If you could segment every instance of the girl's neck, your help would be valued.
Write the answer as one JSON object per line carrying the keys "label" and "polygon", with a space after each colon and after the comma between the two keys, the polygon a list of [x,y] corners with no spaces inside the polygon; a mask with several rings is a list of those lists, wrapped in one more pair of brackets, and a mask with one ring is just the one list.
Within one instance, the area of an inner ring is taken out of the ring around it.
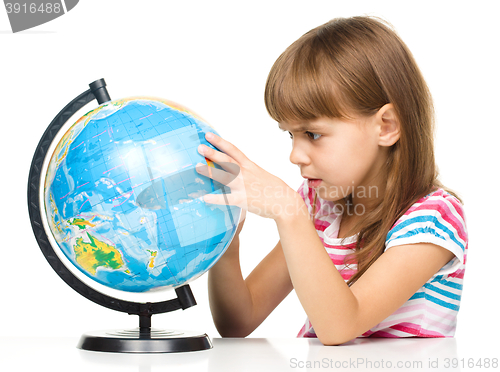
{"label": "girl's neck", "polygon": [[353,216],[343,215],[340,222],[339,230],[338,235],[337,237],[341,239],[350,237],[351,236],[355,235],[359,232],[357,231],[352,230],[355,225],[357,222],[351,217]]}
{"label": "girl's neck", "polygon": [[358,234],[360,230],[358,224],[363,221],[367,214],[374,210],[379,205],[380,201],[383,197],[383,194],[380,194],[380,188],[374,188],[373,195],[362,195],[358,194],[357,196],[352,194],[345,198],[337,202],[337,203],[343,212],[339,228],[338,238],[346,238]]}

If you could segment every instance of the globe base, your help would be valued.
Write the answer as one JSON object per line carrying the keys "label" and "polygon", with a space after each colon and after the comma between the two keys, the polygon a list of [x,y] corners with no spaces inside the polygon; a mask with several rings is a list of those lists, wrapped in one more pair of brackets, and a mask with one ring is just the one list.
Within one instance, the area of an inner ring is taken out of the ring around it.
{"label": "globe base", "polygon": [[77,346],[79,348],[83,350],[105,352],[128,353],[167,353],[197,351],[210,349],[213,347],[209,337],[205,334],[198,334],[193,332],[189,332],[170,330],[162,330],[151,328],[146,329],[142,328],[127,330],[119,330],[97,331],[87,333],[82,335]]}

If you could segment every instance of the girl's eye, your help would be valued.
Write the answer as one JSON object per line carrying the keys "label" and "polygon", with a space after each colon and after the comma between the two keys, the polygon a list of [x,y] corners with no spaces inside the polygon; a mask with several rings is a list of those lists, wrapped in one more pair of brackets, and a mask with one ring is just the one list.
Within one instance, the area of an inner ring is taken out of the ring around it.
{"label": "girl's eye", "polygon": [[306,132],[306,134],[310,139],[315,140],[319,139],[321,136],[322,135],[310,132]]}

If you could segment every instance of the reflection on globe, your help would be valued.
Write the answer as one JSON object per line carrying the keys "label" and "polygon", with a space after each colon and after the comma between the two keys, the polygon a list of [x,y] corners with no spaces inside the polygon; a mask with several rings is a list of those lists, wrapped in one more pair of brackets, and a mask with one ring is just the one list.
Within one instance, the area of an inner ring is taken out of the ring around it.
{"label": "reflection on globe", "polygon": [[146,292],[154,289],[178,287],[199,277],[211,267],[226,250],[234,235],[240,215],[240,209],[234,206],[205,204],[200,198],[205,194],[226,192],[223,186],[197,173],[195,167],[198,162],[220,168],[199,154],[197,148],[200,143],[214,147],[204,139],[206,132],[215,130],[193,113],[174,103],[160,99],[140,97],[106,102],[82,117],[65,133],[57,145],[48,165],[43,192],[47,220],[52,234],[64,256],[88,277],[110,288],[130,292]]}

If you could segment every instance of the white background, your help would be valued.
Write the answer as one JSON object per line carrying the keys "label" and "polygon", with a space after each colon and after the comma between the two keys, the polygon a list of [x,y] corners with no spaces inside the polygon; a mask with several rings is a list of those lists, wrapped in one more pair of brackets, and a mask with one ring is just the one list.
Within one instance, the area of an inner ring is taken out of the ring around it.
{"label": "white background", "polygon": [[[93,329],[130,328],[137,326],[137,318],[103,308],[80,296],[64,283],[49,266],[38,247],[31,229],[26,202],[27,180],[32,157],[41,135],[56,114],[94,80],[105,77],[112,99],[136,95],[158,96],[178,102],[194,110],[214,126],[222,136],[236,145],[251,159],[296,189],[302,181],[299,170],[287,160],[292,143],[268,116],[263,103],[263,91],[268,71],[281,52],[291,43],[310,29],[337,16],[376,15],[391,22],[412,51],[434,96],[437,115],[436,155],[443,182],[462,196],[464,200],[470,239],[464,290],[456,335],[458,340],[472,338],[486,345],[495,340],[500,329],[498,321],[498,264],[500,260],[498,232],[498,174],[500,122],[498,115],[500,85],[496,1],[280,1],[225,1],[83,0],[65,16],[33,29],[12,35],[5,11],[0,7],[0,161],[1,166],[0,263],[2,336],[76,336]],[[210,315],[207,294],[207,274],[190,285],[199,304],[189,310],[153,316],[153,327],[190,329],[218,336]],[[273,248],[279,238],[273,221],[249,215],[241,236],[242,269],[245,276]],[[293,292],[250,337],[295,337],[305,318],[305,314]]]}

